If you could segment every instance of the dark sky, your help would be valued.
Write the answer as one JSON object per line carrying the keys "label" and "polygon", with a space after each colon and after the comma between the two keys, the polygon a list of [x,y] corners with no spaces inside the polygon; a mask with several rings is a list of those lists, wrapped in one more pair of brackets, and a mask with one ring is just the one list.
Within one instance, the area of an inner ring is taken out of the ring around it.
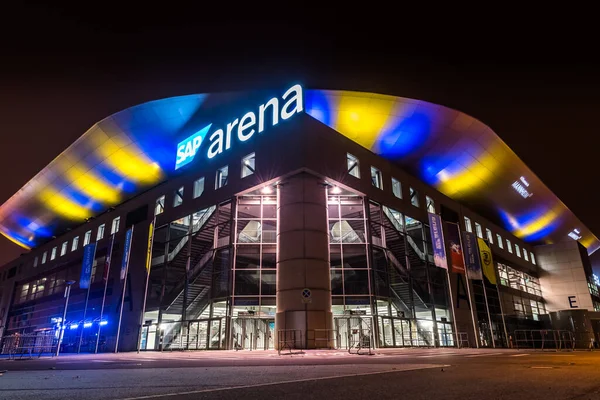
{"label": "dark sky", "polygon": [[[181,6],[178,10],[152,9],[149,2],[127,8],[121,4],[95,3],[91,6],[53,8],[30,3],[3,9],[4,22],[0,27],[0,169],[2,176],[0,203],[4,201],[97,121],[124,108],[150,100],[192,93],[283,86],[294,80],[311,87],[373,91],[426,100],[462,110],[489,125],[590,229],[600,236],[599,190],[596,182],[599,138],[597,126],[600,87],[599,64],[592,58],[597,46],[584,40],[593,33],[565,25],[534,26],[531,19],[520,22],[469,17],[436,20],[429,13],[393,15],[385,9],[371,15],[361,10],[351,17],[309,8],[305,3],[279,12],[279,16],[241,14],[233,15],[232,10],[195,9]],[[0,237],[0,265],[20,254],[20,249]]]}

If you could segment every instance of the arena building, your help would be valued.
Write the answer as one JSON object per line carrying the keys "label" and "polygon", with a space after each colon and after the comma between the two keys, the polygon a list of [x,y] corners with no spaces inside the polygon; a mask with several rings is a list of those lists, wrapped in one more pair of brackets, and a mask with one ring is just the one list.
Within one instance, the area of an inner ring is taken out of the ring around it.
{"label": "arena building", "polygon": [[487,125],[464,113],[424,101],[371,93],[308,89],[296,84],[282,90],[189,95],[148,102],[117,113],[95,124],[0,207],[0,233],[29,251],[0,269],[0,334],[3,352],[24,337],[60,342],[60,352],[198,349],[348,348],[353,347],[459,346],[510,347],[520,331],[567,330],[592,337],[600,300],[588,256],[600,246],[598,239]]}

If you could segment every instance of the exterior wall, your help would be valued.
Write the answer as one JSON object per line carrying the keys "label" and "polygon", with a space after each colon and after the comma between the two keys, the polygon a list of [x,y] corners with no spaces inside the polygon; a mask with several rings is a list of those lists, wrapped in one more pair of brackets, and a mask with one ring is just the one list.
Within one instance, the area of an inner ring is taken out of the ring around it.
{"label": "exterior wall", "polygon": [[[80,270],[83,235],[91,228],[94,240],[98,224],[106,223],[106,232],[101,246],[107,245],[112,219],[117,215],[121,216],[121,228],[116,240],[118,247],[123,244],[127,213],[148,205],[145,219],[136,225],[131,253],[129,286],[123,321],[121,350],[135,350],[145,279],[144,268],[149,224],[153,216],[155,200],[165,194],[165,211],[156,218],[157,227],[250,190],[268,182],[272,183],[305,170],[313,171],[322,180],[330,179],[363,196],[426,223],[427,215],[425,196],[431,197],[435,203],[435,211],[439,213],[442,205],[457,213],[457,222],[464,231],[464,215],[492,231],[494,241],[491,246],[493,253],[509,261],[513,267],[536,275],[539,269],[535,264],[508,252],[505,246],[501,249],[496,242],[496,232],[528,252],[533,248],[502,228],[405,172],[394,164],[376,155],[306,115],[299,115],[294,120],[276,127],[201,165],[191,164],[178,175],[82,225],[78,226],[14,261],[0,268],[0,325],[4,324],[1,311],[5,307],[4,320],[13,301],[13,293],[16,283],[46,275],[70,262],[75,270]],[[304,185],[301,190],[308,206],[294,206],[296,191],[287,196],[285,184],[281,189],[284,197],[289,199],[286,206],[301,211],[289,213],[289,225],[280,227],[291,232],[298,229],[301,222],[312,231],[319,232],[320,239],[304,239],[305,254],[288,254],[280,260],[278,282],[281,293],[278,297],[278,312],[299,311],[299,319],[292,318],[292,326],[302,325],[299,321],[309,321],[310,329],[329,329],[331,317],[331,297],[323,294],[330,292],[329,272],[322,269],[328,255],[315,248],[326,242],[327,222],[310,210],[319,208],[318,193]],[[456,274],[450,274],[458,331],[468,333],[472,346],[474,341],[473,329],[466,291],[466,280],[463,275],[461,286]],[[285,300],[287,290],[292,298],[300,300],[298,293],[300,279],[289,265],[296,263],[304,265],[302,286],[313,289],[313,301],[298,311],[292,300]],[[44,252],[69,240],[68,254],[33,268],[34,257],[41,257]],[[256,153],[256,173],[241,179],[241,158],[252,152]],[[227,186],[215,189],[215,171],[224,165],[229,165],[229,180]],[[347,152],[359,158],[360,179],[348,174],[346,159]],[[371,165],[380,170],[383,178],[383,188],[375,188],[371,181]],[[193,182],[200,177],[205,177],[204,192],[199,198],[193,198]],[[300,242],[286,233],[279,239],[295,251]],[[173,207],[174,192],[184,185],[184,198],[181,206]],[[122,254],[117,250],[113,255],[112,276],[117,276]],[[392,176],[402,183],[402,198],[395,196],[391,186]],[[118,280],[113,283],[112,305],[120,299],[121,291]],[[419,206],[411,205],[409,191],[412,186],[419,194]],[[71,242],[74,236],[80,236],[79,249],[71,253]],[[277,327],[286,326],[288,319],[280,314]],[[587,283],[578,303],[581,309],[585,301],[583,294],[587,292]],[[14,277],[7,278],[7,273],[12,267],[17,268]],[[117,315],[114,304],[111,324]],[[307,181],[315,184],[319,179],[312,177]],[[554,294],[554,287],[548,287],[546,292]],[[558,261],[553,264],[549,258],[546,265],[559,265]],[[543,258],[544,250],[538,250],[538,255]],[[307,264],[306,259],[315,259]]]}
{"label": "exterior wall", "polygon": [[592,300],[588,286],[588,282],[578,243],[574,241],[566,241],[559,243],[548,245],[536,246],[536,252],[540,269],[540,281],[544,298],[549,312],[578,308],[594,311]]}

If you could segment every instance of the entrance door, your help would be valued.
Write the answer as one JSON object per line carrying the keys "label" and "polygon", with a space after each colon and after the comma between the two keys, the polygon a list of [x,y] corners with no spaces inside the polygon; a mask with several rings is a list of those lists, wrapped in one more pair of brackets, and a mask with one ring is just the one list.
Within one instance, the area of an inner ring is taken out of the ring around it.
{"label": "entrance door", "polygon": [[233,348],[237,350],[268,350],[274,348],[274,319],[250,318],[238,318],[234,320],[233,327]]}

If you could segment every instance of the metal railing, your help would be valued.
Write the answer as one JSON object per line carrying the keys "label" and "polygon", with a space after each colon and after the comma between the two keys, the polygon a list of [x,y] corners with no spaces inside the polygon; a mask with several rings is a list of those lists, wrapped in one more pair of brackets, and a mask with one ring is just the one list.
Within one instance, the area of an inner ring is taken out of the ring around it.
{"label": "metal railing", "polygon": [[58,339],[54,330],[50,330],[28,334],[15,334],[4,337],[2,341],[1,354],[8,354],[9,358],[13,359],[17,357],[21,358],[26,355],[31,358],[36,354],[39,358],[43,353],[48,353],[54,356],[58,343]]}
{"label": "metal railing", "polygon": [[468,338],[468,333],[466,332],[457,332],[456,335],[456,344],[458,348],[466,348],[471,347]]}
{"label": "metal railing", "polygon": [[[308,331],[307,340],[310,341],[314,341],[315,349],[338,349],[337,340],[338,334],[337,330],[333,329],[315,329]],[[313,336],[311,340],[310,336]]]}
{"label": "metal railing", "polygon": [[567,350],[574,350],[576,343],[573,332],[565,330],[515,330],[513,335],[512,342],[513,346],[518,349],[524,348],[533,349],[558,351]]}

